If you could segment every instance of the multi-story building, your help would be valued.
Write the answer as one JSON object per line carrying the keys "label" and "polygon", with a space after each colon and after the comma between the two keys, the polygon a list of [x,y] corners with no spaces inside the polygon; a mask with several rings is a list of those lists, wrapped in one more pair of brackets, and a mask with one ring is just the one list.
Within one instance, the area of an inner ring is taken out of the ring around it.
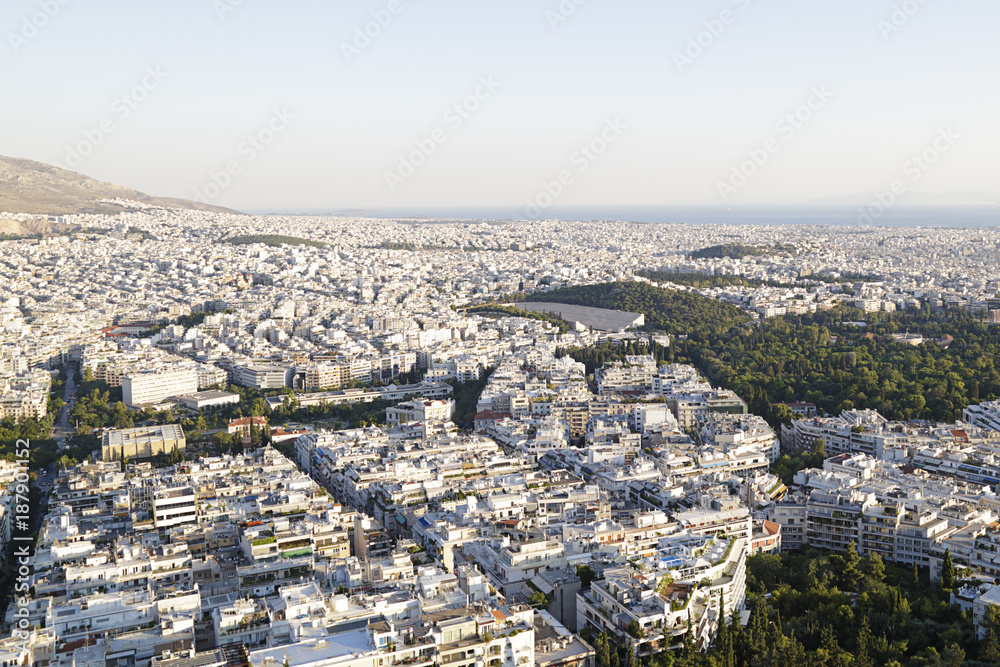
{"label": "multi-story building", "polygon": [[807,496],[794,494],[773,505],[769,512],[771,520],[781,526],[782,549],[797,549],[807,545],[843,552],[853,541],[860,555],[879,554],[884,560],[930,567],[933,553],[937,550],[943,539],[954,531],[948,520],[935,511],[917,508],[903,501],[890,498],[879,501],[874,493],[848,488],[826,491],[814,491]]}
{"label": "multi-story building", "polygon": [[658,369],[655,359],[650,355],[635,355],[626,357],[625,361],[607,364],[597,372],[598,393],[602,395],[610,392],[633,391],[650,391]]}
{"label": "multi-story building", "polygon": [[723,533],[728,536],[734,536],[744,538],[750,538],[752,531],[752,523],[749,509],[735,500],[720,501],[713,499],[708,507],[679,512],[675,516],[680,527],[698,535],[712,535]]}
{"label": "multi-story building", "polygon": [[186,439],[180,424],[165,424],[164,425],[105,431],[102,436],[102,459],[106,461],[116,461],[144,459],[185,449]]}
{"label": "multi-story building", "polygon": [[577,624],[580,629],[587,627],[596,632],[604,631],[631,643],[636,652],[645,654],[663,650],[692,629],[699,647],[707,647],[717,630],[720,600],[724,618],[743,606],[745,599],[745,575],[748,539],[735,537],[726,539],[681,533],[661,538],[656,552],[642,562],[644,573],[632,568],[606,569],[603,579],[592,582],[590,590],[577,593]]}
{"label": "multi-story building", "polygon": [[807,507],[807,522],[806,537],[809,545],[816,547],[840,551],[846,550],[851,543],[860,544],[862,512],[869,506],[876,503],[874,494],[866,494],[855,491],[840,491],[829,493],[816,492],[811,493]]}
{"label": "multi-story building", "polygon": [[306,391],[320,391],[337,389],[350,380],[349,366],[344,364],[321,362],[309,363],[305,368],[298,371],[302,376],[303,388]]}
{"label": "multi-story building", "polygon": [[787,496],[772,507],[770,514],[771,520],[781,526],[781,550],[797,550],[808,544],[806,532],[807,522],[807,511],[805,498],[801,496]]}
{"label": "multi-story building", "polygon": [[566,555],[563,543],[558,541],[538,540],[523,542],[513,542],[507,537],[486,540],[477,540],[464,546],[463,551],[478,564],[497,589],[508,595],[518,592],[526,582],[543,570],[562,568],[566,563]]}
{"label": "multi-story building", "polygon": [[734,392],[727,390],[719,389],[697,394],[690,394],[668,395],[665,400],[672,410],[679,425],[683,429],[688,430],[696,428],[698,417],[706,415],[713,412],[735,414],[747,414],[747,404]]}
{"label": "multi-story building", "polygon": [[194,489],[190,486],[178,486],[170,488],[158,488],[153,492],[152,505],[154,524],[157,529],[170,527],[185,523],[192,523],[197,522],[196,496]]}
{"label": "multi-story building", "polygon": [[401,402],[386,409],[386,424],[391,426],[414,421],[425,421],[429,420],[444,421],[450,421],[454,412],[455,401],[451,399],[445,400],[431,400],[426,399]]}
{"label": "multi-story building", "polygon": [[47,414],[51,377],[48,372],[40,370],[33,370],[19,373],[11,377],[0,377],[0,419],[11,418],[16,420],[29,418],[40,419]]}
{"label": "multi-story building", "polygon": [[239,365],[234,367],[232,372],[233,382],[241,386],[263,389],[281,388],[291,386],[291,381],[294,369],[290,367],[265,364],[253,364],[251,365]]}
{"label": "multi-story building", "polygon": [[1000,432],[1000,401],[991,401],[975,405],[971,405],[964,409],[962,419],[966,422],[978,427],[990,430],[991,431]]}
{"label": "multi-story building", "polygon": [[199,373],[197,369],[191,368],[182,368],[177,370],[132,372],[124,376],[122,380],[123,400],[127,406],[132,407],[158,403],[168,398],[195,393],[199,391]]}
{"label": "multi-story building", "polygon": [[726,452],[738,456],[743,452],[748,454],[754,452],[763,453],[770,464],[775,462],[781,457],[780,440],[764,419],[758,415],[729,414],[717,412],[712,412],[697,418],[700,429],[699,434],[702,440],[722,448]]}

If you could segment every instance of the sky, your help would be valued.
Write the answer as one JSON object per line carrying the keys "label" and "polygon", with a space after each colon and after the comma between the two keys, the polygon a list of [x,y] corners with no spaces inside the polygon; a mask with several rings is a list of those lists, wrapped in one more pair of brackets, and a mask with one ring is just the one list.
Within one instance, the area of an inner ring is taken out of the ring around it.
{"label": "sky", "polygon": [[5,0],[0,9],[0,117],[3,127],[0,155],[34,159],[158,195],[200,200],[244,210],[319,210],[494,205],[532,212],[551,206],[783,203],[866,193],[871,198],[916,192],[1000,192],[995,156],[1000,152],[1000,4],[993,0],[708,0],[696,2],[621,0],[283,0],[174,0],[163,2],[56,0]]}

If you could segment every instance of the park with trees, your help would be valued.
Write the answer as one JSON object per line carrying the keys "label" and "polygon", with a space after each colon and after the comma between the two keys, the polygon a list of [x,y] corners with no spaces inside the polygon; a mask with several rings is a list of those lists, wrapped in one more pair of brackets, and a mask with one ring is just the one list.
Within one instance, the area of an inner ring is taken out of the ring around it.
{"label": "park with trees", "polygon": [[[793,401],[813,402],[825,414],[835,414],[845,409],[873,408],[889,419],[957,420],[966,406],[1000,397],[1000,332],[962,308],[933,313],[926,309],[892,313],[865,313],[846,306],[804,315],[789,315],[754,321],[739,308],[700,295],[658,288],[646,283],[632,282],[579,286],[533,295],[534,299],[644,313],[646,330],[672,334],[670,349],[656,355],[659,362],[692,363],[716,384],[739,394],[756,414],[780,421],[767,412],[777,403]],[[588,374],[604,362],[621,360],[639,348],[607,343],[594,348],[559,351],[587,364]],[[916,346],[894,340],[893,333],[919,333],[928,341]]]}

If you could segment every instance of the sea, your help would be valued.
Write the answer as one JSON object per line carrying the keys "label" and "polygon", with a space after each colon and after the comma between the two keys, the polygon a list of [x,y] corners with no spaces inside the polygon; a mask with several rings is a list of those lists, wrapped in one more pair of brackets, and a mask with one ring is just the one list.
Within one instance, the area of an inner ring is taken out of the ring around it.
{"label": "sea", "polygon": [[530,218],[513,207],[441,207],[385,208],[336,210],[280,211],[284,215],[345,216],[431,222],[437,220],[497,221],[534,219],[568,221],[622,221],[657,224],[719,225],[827,225],[869,227],[975,228],[1000,226],[1000,205],[984,206],[925,206],[893,207],[877,215],[861,216],[859,207],[838,206],[818,207],[732,206],[701,206],[553,206]]}

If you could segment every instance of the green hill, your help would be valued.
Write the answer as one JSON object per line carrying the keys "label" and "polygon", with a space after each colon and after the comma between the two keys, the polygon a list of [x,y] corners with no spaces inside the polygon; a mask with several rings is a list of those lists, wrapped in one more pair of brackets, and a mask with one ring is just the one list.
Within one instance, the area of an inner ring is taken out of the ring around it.
{"label": "green hill", "polygon": [[530,294],[525,301],[545,301],[642,313],[645,317],[645,329],[665,332],[675,335],[687,335],[699,340],[712,336],[721,335],[735,327],[742,327],[750,321],[749,317],[739,308],[699,295],[655,287],[646,283],[634,282],[618,282],[563,288],[548,292]]}
{"label": "green hill", "polygon": [[[757,414],[770,416],[773,423],[790,415],[773,413],[768,405],[785,401],[810,401],[829,414],[852,408],[872,408],[891,419],[926,419],[948,421],[960,419],[963,407],[1000,396],[1000,332],[963,309],[951,309],[938,315],[922,312],[870,313],[844,308],[767,319],[748,327],[749,317],[737,308],[698,295],[657,288],[644,283],[609,283],[568,288],[532,295],[528,299],[625,310],[645,314],[647,329],[688,337],[672,341],[662,360],[695,364],[716,384],[737,391]],[[629,352],[611,344],[571,353],[591,368]],[[946,334],[954,338],[948,347],[929,342],[915,348],[893,340],[892,333],[917,332],[934,340]],[[858,319],[868,323],[863,329],[853,325]]]}

